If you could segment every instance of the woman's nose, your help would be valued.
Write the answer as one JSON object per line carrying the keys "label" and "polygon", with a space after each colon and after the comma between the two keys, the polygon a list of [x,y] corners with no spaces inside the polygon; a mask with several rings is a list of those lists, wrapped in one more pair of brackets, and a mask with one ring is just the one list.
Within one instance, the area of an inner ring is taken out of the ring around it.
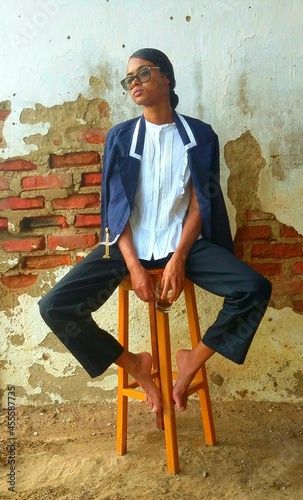
{"label": "woman's nose", "polygon": [[141,82],[140,81],[137,77],[138,76],[135,76],[133,81],[131,85],[132,85],[132,89],[135,85],[140,85]]}

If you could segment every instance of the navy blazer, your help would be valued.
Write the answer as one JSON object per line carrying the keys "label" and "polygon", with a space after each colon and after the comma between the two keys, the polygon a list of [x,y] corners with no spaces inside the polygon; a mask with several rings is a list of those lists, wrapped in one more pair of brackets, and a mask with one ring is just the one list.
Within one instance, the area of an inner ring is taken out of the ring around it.
{"label": "navy blazer", "polygon": [[[104,155],[102,174],[101,209],[102,243],[105,243],[105,231],[109,233],[110,244],[114,244],[123,231],[132,211],[136,191],[144,144],[145,130],[145,120],[143,116],[116,125],[109,131],[106,141]],[[233,253],[233,246],[229,222],[223,196],[220,185],[219,158],[219,150],[218,137],[209,125],[197,119],[181,115],[174,111],[174,119],[179,133],[186,149],[191,176],[198,201],[202,218],[202,236],[215,244],[221,245]]]}

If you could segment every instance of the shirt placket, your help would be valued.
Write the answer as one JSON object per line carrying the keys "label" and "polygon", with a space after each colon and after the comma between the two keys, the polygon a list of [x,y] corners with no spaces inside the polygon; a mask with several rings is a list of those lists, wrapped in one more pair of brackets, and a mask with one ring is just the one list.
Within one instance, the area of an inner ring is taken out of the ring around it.
{"label": "shirt placket", "polygon": [[160,199],[160,181],[161,159],[161,147],[160,142],[161,128],[154,130],[154,159],[153,163],[154,173],[154,181],[152,185],[153,193],[153,204],[151,224],[151,234],[152,234],[150,250],[152,256],[154,254],[155,250],[157,234],[158,220],[160,213],[160,205],[159,207]]}

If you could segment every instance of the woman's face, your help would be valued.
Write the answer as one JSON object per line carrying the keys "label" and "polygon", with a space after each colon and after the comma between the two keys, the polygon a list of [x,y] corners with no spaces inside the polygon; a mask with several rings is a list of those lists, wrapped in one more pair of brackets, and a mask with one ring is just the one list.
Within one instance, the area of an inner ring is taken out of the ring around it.
{"label": "woman's face", "polygon": [[132,98],[136,104],[144,106],[160,105],[165,100],[169,100],[169,81],[168,77],[161,73],[159,69],[155,69],[155,64],[150,61],[138,58],[131,58],[128,63],[127,68],[127,76],[135,76],[141,69],[149,67],[154,68],[150,70],[151,76],[147,82],[141,83],[139,79],[135,78],[131,85],[130,92]]}

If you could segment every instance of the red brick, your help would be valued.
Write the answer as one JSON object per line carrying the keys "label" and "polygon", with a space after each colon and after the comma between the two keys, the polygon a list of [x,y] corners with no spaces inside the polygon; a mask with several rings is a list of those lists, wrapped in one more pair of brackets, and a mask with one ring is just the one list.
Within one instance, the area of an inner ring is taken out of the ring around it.
{"label": "red brick", "polygon": [[271,236],[271,230],[270,226],[266,225],[259,225],[255,226],[244,226],[238,229],[235,236],[235,241],[255,240],[264,239],[269,239]]}
{"label": "red brick", "polygon": [[5,190],[9,189],[9,184],[7,180],[2,176],[0,176],[0,190]]}
{"label": "red brick", "polygon": [[89,248],[93,246],[97,243],[97,238],[95,234],[76,234],[72,235],[56,235],[48,237],[48,246],[50,250],[57,250],[64,249],[73,250],[83,248]]}
{"label": "red brick", "polygon": [[4,251],[9,252],[28,252],[33,251],[40,250],[45,248],[45,237],[32,237],[30,238],[16,239],[4,240],[0,241],[0,246]]}
{"label": "red brick", "polygon": [[290,295],[299,294],[303,293],[303,280],[301,281],[294,281],[288,280],[290,281],[285,281],[271,284],[273,285],[273,295],[277,296]]}
{"label": "red brick", "polygon": [[102,185],[101,184],[101,173],[84,173],[86,174],[82,174],[81,187],[98,186]]}
{"label": "red brick", "polygon": [[63,155],[59,155],[53,154],[50,155],[50,168],[75,167],[80,167],[92,165],[96,165],[100,164],[100,156],[98,152],[94,151],[90,151],[86,152],[68,153]]}
{"label": "red brick", "polygon": [[303,313],[303,300],[293,300],[293,306],[295,311],[301,313]]}
{"label": "red brick", "polygon": [[265,220],[274,220],[275,218],[274,214],[269,213],[260,211],[247,210],[246,213],[246,218],[248,221]]}
{"label": "red brick", "polygon": [[27,171],[36,170],[37,166],[31,162],[26,160],[18,159],[20,160],[11,160],[6,162],[0,163],[0,171]]}
{"label": "red brick", "polygon": [[254,257],[277,258],[283,259],[287,258],[296,257],[302,257],[302,243],[295,243],[293,244],[257,244],[252,246],[251,252],[251,256]]}
{"label": "red brick", "polygon": [[27,287],[34,285],[37,280],[37,275],[28,274],[24,275],[25,274],[18,274],[20,275],[10,276],[3,276],[1,279],[2,284],[7,287],[16,289],[19,288],[29,288]]}
{"label": "red brick", "polygon": [[69,196],[65,198],[58,198],[53,201],[53,207],[56,209],[75,209],[94,208],[100,206],[100,195],[96,193],[92,193],[90,194],[74,194]]}
{"label": "red brick", "polygon": [[27,231],[31,229],[40,227],[59,226],[62,228],[67,228],[68,226],[66,219],[66,217],[62,216],[43,216],[39,217],[27,217],[21,220],[20,226],[22,231]]}
{"label": "red brick", "polygon": [[261,274],[267,276],[274,276],[281,275],[282,273],[282,264],[280,263],[249,263],[250,266],[255,270]]}
{"label": "red brick", "polygon": [[71,264],[71,258],[69,254],[64,255],[51,255],[37,256],[27,257],[25,261],[25,268],[32,269],[49,269],[60,266],[65,266]]}
{"label": "red brick", "polygon": [[72,176],[69,174],[57,174],[59,175],[38,176],[26,177],[22,179],[22,189],[25,190],[42,189],[65,188],[72,186]]}
{"label": "red brick", "polygon": [[91,144],[105,144],[106,137],[107,133],[104,130],[97,128],[87,130],[83,131],[82,136],[82,141]]}
{"label": "red brick", "polygon": [[18,197],[9,197],[4,199],[0,200],[0,210],[21,210],[34,209],[43,208],[44,206],[44,197],[28,198],[23,199]]}
{"label": "red brick", "polygon": [[75,227],[99,227],[101,224],[101,218],[100,214],[90,214],[82,215],[80,214],[75,216]]}
{"label": "red brick", "polygon": [[293,227],[285,225],[282,225],[280,229],[280,233],[281,237],[286,238],[298,238],[302,237]]}
{"label": "red brick", "polygon": [[244,256],[244,246],[240,244],[234,244],[234,251],[236,256],[240,259],[242,259]]}
{"label": "red brick", "polygon": [[295,263],[292,269],[292,273],[295,274],[303,274],[303,261],[299,261]]}
{"label": "red brick", "polygon": [[11,112],[10,110],[0,110],[0,121],[5,121],[7,117],[8,117]]}
{"label": "red brick", "polygon": [[0,220],[0,230],[7,229],[8,229],[8,219],[4,217],[1,217]]}
{"label": "red brick", "polygon": [[76,263],[78,263],[84,259],[86,257],[82,255],[76,255]]}

